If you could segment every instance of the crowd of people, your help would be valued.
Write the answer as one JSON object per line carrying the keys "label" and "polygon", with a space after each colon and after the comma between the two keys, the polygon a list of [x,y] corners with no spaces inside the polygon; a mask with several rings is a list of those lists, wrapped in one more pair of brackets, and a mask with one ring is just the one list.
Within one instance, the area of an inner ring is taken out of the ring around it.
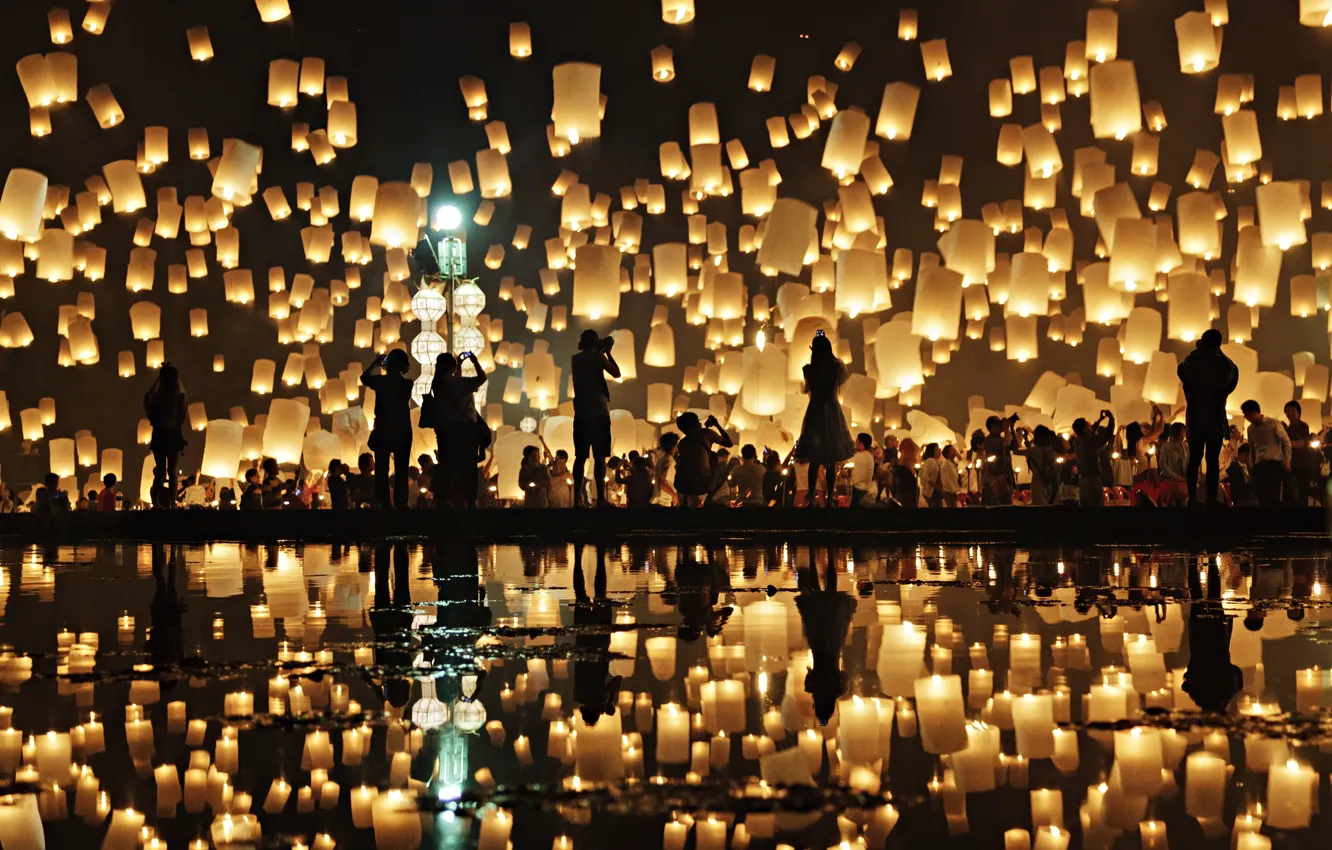
{"label": "crowd of people", "polygon": [[[434,429],[438,452],[410,458],[413,428],[409,412],[412,387],[406,354],[396,349],[374,360],[360,380],[375,392],[375,427],[355,469],[338,458],[325,470],[300,470],[287,476],[270,457],[244,471],[240,480],[210,481],[197,474],[177,483],[186,406],[177,371],[167,363],[144,399],[155,466],[150,505],[155,508],[260,510],[525,506],[531,508],[612,507],[849,507],[944,508],[1011,505],[1303,506],[1322,501],[1332,454],[1326,429],[1310,426],[1298,400],[1286,403],[1281,421],[1250,398],[1240,405],[1246,429],[1228,422],[1226,402],[1238,383],[1237,367],[1221,352],[1219,332],[1208,331],[1178,369],[1187,404],[1181,421],[1170,421],[1160,407],[1153,407],[1150,421],[1119,424],[1109,409],[1093,421],[1081,417],[1063,434],[1043,425],[1027,428],[1019,415],[991,416],[964,446],[850,432],[838,398],[848,373],[824,335],[815,335],[803,377],[809,401],[795,448],[784,456],[763,446],[739,445],[715,417],[684,411],[653,447],[612,457],[609,378],[620,377],[611,339],[588,330],[570,364],[574,391],[573,460],[564,449],[552,452],[541,437],[525,449],[516,477],[521,499],[503,500],[490,446],[493,434],[472,399],[488,378],[474,354],[440,354],[431,387],[421,404],[420,426]],[[114,510],[142,506],[120,494],[114,474],[86,494],[62,492],[58,476],[50,475],[21,499],[0,483],[0,511]]]}

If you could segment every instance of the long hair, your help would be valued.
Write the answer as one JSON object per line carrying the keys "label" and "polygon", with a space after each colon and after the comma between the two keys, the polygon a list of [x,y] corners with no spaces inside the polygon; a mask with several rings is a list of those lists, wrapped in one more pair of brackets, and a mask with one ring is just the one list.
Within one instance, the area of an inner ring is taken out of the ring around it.
{"label": "long hair", "polygon": [[822,365],[836,360],[832,345],[830,339],[825,335],[821,334],[815,336],[812,341],[810,347],[811,354],[810,359],[811,365]]}
{"label": "long hair", "polygon": [[150,420],[155,424],[159,421],[169,419],[175,414],[181,393],[181,388],[178,370],[168,363],[162,365],[154,386],[149,392],[146,405]]}

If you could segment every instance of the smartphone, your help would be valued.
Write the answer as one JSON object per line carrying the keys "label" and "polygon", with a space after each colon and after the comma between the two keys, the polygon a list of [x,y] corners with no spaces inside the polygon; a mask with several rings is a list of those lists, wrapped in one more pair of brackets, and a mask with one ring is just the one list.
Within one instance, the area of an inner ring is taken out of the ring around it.
{"label": "smartphone", "polygon": [[818,329],[815,333],[815,337],[822,337],[826,336],[824,329]]}

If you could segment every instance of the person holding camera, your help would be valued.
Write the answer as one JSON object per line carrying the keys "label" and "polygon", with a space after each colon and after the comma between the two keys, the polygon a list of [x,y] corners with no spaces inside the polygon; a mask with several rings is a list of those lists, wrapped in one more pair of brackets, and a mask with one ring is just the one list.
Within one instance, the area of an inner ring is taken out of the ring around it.
{"label": "person holding camera", "polygon": [[611,454],[611,428],[609,404],[610,396],[606,375],[619,379],[621,372],[612,355],[614,340],[610,337],[601,338],[595,330],[587,329],[580,336],[579,351],[570,359],[573,385],[575,462],[574,467],[574,506],[587,507],[584,473],[587,458],[592,456],[597,507],[609,506],[605,501],[606,457]]}
{"label": "person holding camera", "polygon": [[[448,352],[438,355],[429,398],[429,417],[436,436],[438,463],[432,485],[437,504],[441,507],[453,506],[455,493],[461,491],[461,506],[468,509],[475,505],[478,488],[477,466],[484,436],[488,433],[484,421],[478,418],[474,396],[487,381],[487,376],[474,352],[463,352],[458,359]],[[472,363],[474,375],[461,374],[464,361]]]}
{"label": "person holding camera", "polygon": [[1095,423],[1090,423],[1084,418],[1079,418],[1072,424],[1076,440],[1075,449],[1078,468],[1080,493],[1079,504],[1083,507],[1098,507],[1104,504],[1105,477],[1103,472],[1105,452],[1112,443],[1115,433],[1115,419],[1110,410],[1102,410]]}
{"label": "person holding camera", "polygon": [[[409,366],[407,354],[401,349],[394,349],[378,357],[369,365],[360,378],[361,383],[375,392],[375,423],[368,444],[375,457],[375,505],[380,508],[394,506],[400,509],[407,509],[412,428],[409,412],[413,382],[405,376]],[[394,466],[393,498],[390,504],[389,479],[389,465],[391,458]]]}
{"label": "person holding camera", "polygon": [[676,418],[676,426],[683,436],[677,445],[674,488],[681,498],[683,506],[692,508],[703,507],[710,492],[716,460],[713,451],[713,446],[732,447],[734,442],[713,414],[708,416],[706,422],[701,423],[696,413],[687,411]]}
{"label": "person holding camera", "polygon": [[1016,425],[1020,415],[1015,413],[1004,420],[995,415],[989,416],[984,424],[989,435],[984,438],[981,447],[983,460],[981,481],[982,503],[986,506],[1012,505],[1015,480],[1012,455],[1017,448]]}

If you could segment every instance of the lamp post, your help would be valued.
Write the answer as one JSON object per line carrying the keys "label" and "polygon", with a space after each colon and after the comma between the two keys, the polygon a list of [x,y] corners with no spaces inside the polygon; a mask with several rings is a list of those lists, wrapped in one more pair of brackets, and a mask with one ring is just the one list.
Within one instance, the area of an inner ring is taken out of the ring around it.
{"label": "lamp post", "polygon": [[459,280],[465,276],[467,263],[465,232],[460,229],[462,220],[461,214],[456,207],[446,205],[437,209],[434,219],[434,228],[442,234],[438,244],[437,255],[440,267],[440,273],[446,280],[445,296],[449,307],[450,319],[446,328],[446,351],[451,354],[455,354],[453,323],[452,318],[456,290]]}

